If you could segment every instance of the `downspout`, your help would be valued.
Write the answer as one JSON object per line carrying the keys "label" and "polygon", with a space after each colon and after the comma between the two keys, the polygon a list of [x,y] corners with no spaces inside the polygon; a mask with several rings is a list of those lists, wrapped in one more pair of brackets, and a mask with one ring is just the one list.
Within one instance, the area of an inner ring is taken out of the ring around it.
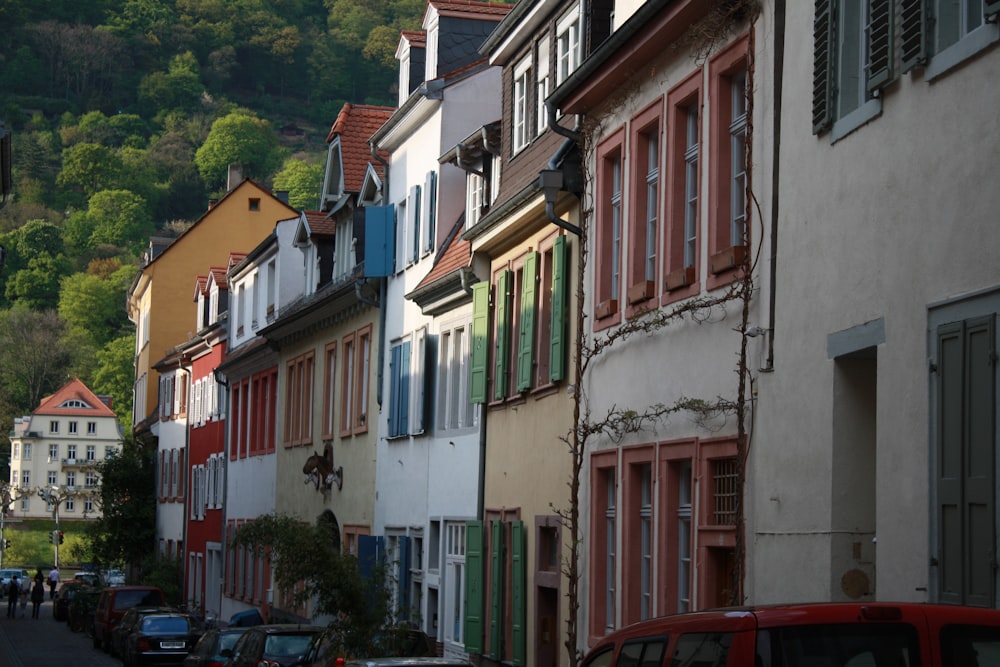
{"label": "downspout", "polygon": [[[558,134],[566,138],[549,160],[547,166],[547,172],[551,174],[558,173],[559,189],[563,188],[562,177],[562,172],[559,168],[559,164],[572,148],[580,142],[580,135],[578,131],[565,128],[558,123],[555,108],[550,102],[546,102],[546,107],[548,119],[548,127]],[[580,237],[582,233],[581,228],[560,218],[555,212],[555,198],[547,195],[545,211],[547,219],[552,223]],[[579,116],[574,126],[579,127]]]}
{"label": "downspout", "polygon": [[781,122],[782,98],[786,19],[786,0],[776,0],[774,8],[775,29],[774,62],[774,110],[772,116],[773,127],[772,136],[772,167],[770,241],[770,258],[769,275],[770,285],[769,300],[767,360],[761,372],[774,372],[774,342],[775,326],[777,261],[779,220],[779,209]]}
{"label": "downspout", "polygon": [[[182,543],[185,551],[182,557],[182,570],[184,574],[182,584],[182,597],[188,605],[191,601],[187,599],[188,583],[192,574],[188,567],[189,560],[187,550],[189,546],[187,538],[189,518],[188,502],[192,498],[188,486],[191,482],[190,471],[190,432],[191,426],[190,417],[188,417],[185,424],[184,451],[184,470],[179,472],[184,475],[185,484],[184,503],[182,526]],[[193,364],[189,367],[184,367],[184,359],[182,355],[178,363],[178,368],[186,373],[188,388],[186,392],[189,401],[192,394],[190,385],[193,372]],[[189,408],[188,415],[192,414]]]}
{"label": "downspout", "polygon": [[[378,363],[376,389],[376,400],[381,409],[382,403],[384,378],[385,336],[386,320],[387,278],[383,277],[379,279],[379,330]],[[382,164],[384,168],[383,189],[383,203],[384,205],[389,195],[390,172],[389,163],[379,155],[374,145],[370,143],[370,149],[373,159]]]}

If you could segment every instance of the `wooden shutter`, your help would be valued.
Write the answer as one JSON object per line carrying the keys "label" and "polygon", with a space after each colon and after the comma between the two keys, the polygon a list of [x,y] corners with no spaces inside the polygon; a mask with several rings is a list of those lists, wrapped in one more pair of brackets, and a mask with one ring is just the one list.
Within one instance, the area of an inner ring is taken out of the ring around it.
{"label": "wooden shutter", "polygon": [[511,522],[511,557],[512,579],[511,583],[512,605],[511,613],[513,653],[513,665],[518,666],[526,665],[526,561],[524,524],[520,520]]}
{"label": "wooden shutter", "polygon": [[900,0],[900,31],[901,71],[905,73],[917,66],[924,64],[927,56],[927,13],[924,0]]}
{"label": "wooden shutter", "polygon": [[411,546],[411,538],[407,536],[401,536],[398,541],[399,547],[398,570],[397,607],[397,620],[401,622],[408,620],[410,617],[410,569],[409,565]]}
{"label": "wooden shutter", "polygon": [[486,402],[487,384],[489,317],[489,301],[490,287],[489,283],[480,282],[473,285],[473,310],[470,371],[470,402],[482,404]]}
{"label": "wooden shutter", "polygon": [[389,377],[390,381],[389,396],[389,408],[387,416],[388,428],[388,434],[390,438],[399,435],[399,413],[400,373],[401,347],[398,345],[391,347]]}
{"label": "wooden shutter", "polygon": [[434,250],[436,243],[436,210],[437,188],[437,172],[431,171],[426,173],[422,206],[423,234],[423,250],[429,252]]}
{"label": "wooden shutter", "polygon": [[375,572],[375,568],[379,565],[384,551],[384,538],[381,536],[358,535],[358,564],[359,572],[363,578],[371,580]]}
{"label": "wooden shutter", "polygon": [[410,384],[410,365],[411,343],[408,341],[401,345],[400,374],[399,431],[399,435],[405,435],[409,433]]}
{"label": "wooden shutter", "polygon": [[507,391],[511,329],[511,312],[510,293],[512,278],[512,273],[509,269],[500,273],[497,285],[496,303],[497,319],[497,329],[495,347],[494,400],[502,400],[506,397]]}
{"label": "wooden shutter", "polygon": [[537,277],[538,252],[531,252],[526,256],[522,276],[522,281],[519,328],[517,381],[517,391],[525,391],[531,389],[533,372],[535,318],[537,289],[536,285]]}
{"label": "wooden shutter", "polygon": [[406,209],[408,242],[410,243],[410,255],[408,259],[412,263],[418,261],[421,242],[420,222],[421,222],[421,185],[414,185],[410,187]]}
{"label": "wooden shutter", "polygon": [[481,654],[483,649],[483,617],[484,607],[483,586],[484,582],[483,523],[479,521],[468,521],[466,525],[465,616],[465,651],[472,655]]}
{"label": "wooden shutter", "polygon": [[490,643],[488,655],[493,660],[501,660],[501,641],[503,628],[502,621],[504,615],[503,602],[503,591],[504,579],[503,575],[504,561],[504,526],[502,521],[492,521],[491,526],[492,539],[491,548],[490,608]]}
{"label": "wooden shutter", "polygon": [[365,229],[364,276],[369,277],[385,277],[391,275],[394,271],[395,245],[395,208],[391,206],[371,206],[365,208]]}
{"label": "wooden shutter", "polygon": [[988,607],[994,606],[996,543],[994,502],[995,466],[994,406],[996,398],[995,384],[994,317],[989,317],[944,325],[939,328],[937,345],[938,355],[938,501],[939,597],[943,602]]}
{"label": "wooden shutter", "polygon": [[893,79],[893,59],[894,33],[893,28],[894,18],[893,14],[894,6],[892,0],[870,0],[870,17],[869,28],[867,32],[869,57],[867,79],[867,90],[871,93],[880,89]]}
{"label": "wooden shutter", "polygon": [[565,377],[566,365],[566,344],[567,334],[566,327],[567,282],[566,269],[566,236],[559,236],[555,241],[552,252],[552,286],[549,374],[549,380],[553,382],[559,382]]}
{"label": "wooden shutter", "polygon": [[833,101],[834,61],[836,53],[835,0],[815,0],[814,33],[813,107],[812,112],[813,132],[818,134],[829,128],[833,119]]}

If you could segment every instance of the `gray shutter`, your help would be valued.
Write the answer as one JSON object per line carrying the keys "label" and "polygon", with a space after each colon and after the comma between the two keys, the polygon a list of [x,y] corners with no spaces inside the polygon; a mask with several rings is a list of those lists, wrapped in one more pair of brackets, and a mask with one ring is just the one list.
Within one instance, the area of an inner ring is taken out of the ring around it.
{"label": "gray shutter", "polygon": [[927,13],[924,0],[900,0],[900,34],[901,70],[904,74],[917,66],[923,65],[927,56]]}
{"label": "gray shutter", "polygon": [[817,134],[829,129],[833,119],[833,93],[835,46],[835,0],[815,0],[814,35],[813,109],[812,110],[813,132]]}
{"label": "gray shutter", "polygon": [[938,459],[937,482],[938,506],[938,529],[939,601],[959,605],[962,598],[962,546],[961,487],[962,454],[961,450],[962,430],[962,352],[961,323],[944,326],[939,329],[937,342],[938,364],[937,376],[939,401],[938,406],[939,440],[937,444]]}
{"label": "gray shutter", "polygon": [[868,50],[869,56],[867,82],[867,89],[870,94],[877,91],[893,79],[893,47],[894,43],[893,26],[893,2],[889,0],[870,0],[870,20],[868,32]]}

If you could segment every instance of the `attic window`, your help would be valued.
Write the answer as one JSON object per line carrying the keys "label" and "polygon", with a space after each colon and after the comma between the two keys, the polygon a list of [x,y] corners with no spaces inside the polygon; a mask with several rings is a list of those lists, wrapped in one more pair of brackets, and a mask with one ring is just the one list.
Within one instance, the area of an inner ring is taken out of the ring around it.
{"label": "attic window", "polygon": [[65,401],[57,407],[64,408],[77,408],[90,409],[90,406],[86,403],[80,400],[76,399],[70,399]]}
{"label": "attic window", "polygon": [[249,198],[249,211],[260,211],[260,198]]}

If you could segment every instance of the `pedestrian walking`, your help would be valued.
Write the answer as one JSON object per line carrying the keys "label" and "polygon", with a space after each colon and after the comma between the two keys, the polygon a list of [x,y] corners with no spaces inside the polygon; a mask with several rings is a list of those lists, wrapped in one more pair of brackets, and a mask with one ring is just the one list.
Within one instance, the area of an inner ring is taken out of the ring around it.
{"label": "pedestrian walking", "polygon": [[55,595],[57,585],[60,581],[60,573],[55,565],[50,571],[48,578],[48,582],[50,593],[50,600],[53,600]]}
{"label": "pedestrian walking", "polygon": [[42,581],[35,580],[31,593],[31,600],[33,605],[32,618],[37,619],[39,618],[40,607],[44,599],[44,586]]}
{"label": "pedestrian walking", "polygon": [[14,618],[16,613],[17,606],[20,595],[20,588],[19,579],[16,575],[11,578],[6,591],[8,601],[8,605],[7,618]]}

